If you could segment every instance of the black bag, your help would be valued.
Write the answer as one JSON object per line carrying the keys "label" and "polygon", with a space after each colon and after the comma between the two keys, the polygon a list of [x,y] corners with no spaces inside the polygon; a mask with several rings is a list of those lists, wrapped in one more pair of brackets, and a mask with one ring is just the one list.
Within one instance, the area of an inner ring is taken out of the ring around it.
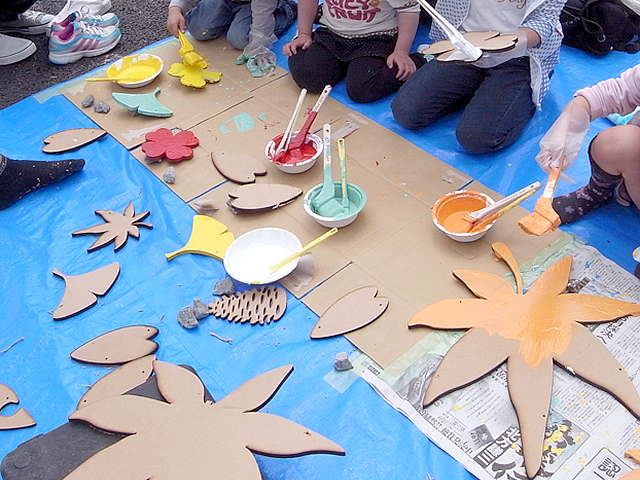
{"label": "black bag", "polygon": [[562,10],[560,17],[564,35],[563,43],[597,55],[604,55],[613,50],[624,51],[631,53],[640,52],[640,42],[637,38],[640,34],[640,17],[619,0],[568,0]]}

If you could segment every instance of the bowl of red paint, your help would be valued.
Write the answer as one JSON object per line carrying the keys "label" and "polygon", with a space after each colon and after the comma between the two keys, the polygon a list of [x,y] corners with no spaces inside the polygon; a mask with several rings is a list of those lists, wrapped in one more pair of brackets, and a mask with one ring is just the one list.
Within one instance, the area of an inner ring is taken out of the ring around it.
{"label": "bowl of red paint", "polygon": [[[280,134],[272,139],[265,147],[265,155],[276,167],[285,172],[295,174],[304,172],[313,167],[322,151],[323,145],[322,140],[317,134],[308,134],[303,145],[298,149],[288,150],[280,159],[276,159],[275,152],[284,134]],[[293,132],[291,138],[294,139],[298,132]]]}
{"label": "bowl of red paint", "polygon": [[482,238],[493,225],[495,221],[481,228],[473,227],[470,231],[466,231],[470,223],[463,219],[464,215],[481,209],[489,205],[494,203],[494,200],[484,193],[473,191],[462,190],[449,193],[437,200],[432,209],[432,218],[435,225],[438,229],[442,231],[450,238],[459,242],[471,242]]}

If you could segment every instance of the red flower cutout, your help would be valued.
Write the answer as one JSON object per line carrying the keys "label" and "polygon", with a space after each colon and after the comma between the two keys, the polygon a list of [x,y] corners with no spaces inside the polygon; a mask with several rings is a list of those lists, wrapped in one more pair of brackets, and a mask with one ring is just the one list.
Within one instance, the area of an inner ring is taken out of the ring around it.
{"label": "red flower cutout", "polygon": [[193,158],[193,148],[199,145],[199,140],[191,131],[180,131],[174,135],[172,130],[165,128],[161,128],[153,132],[147,133],[145,136],[146,141],[142,144],[142,150],[149,159],[160,159],[165,158],[170,162],[178,162]]}

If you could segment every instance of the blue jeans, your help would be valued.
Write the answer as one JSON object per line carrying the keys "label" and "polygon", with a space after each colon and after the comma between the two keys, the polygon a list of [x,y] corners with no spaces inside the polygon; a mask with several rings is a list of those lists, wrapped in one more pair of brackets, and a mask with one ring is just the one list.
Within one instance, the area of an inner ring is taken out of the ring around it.
{"label": "blue jeans", "polygon": [[532,96],[529,57],[519,57],[492,68],[486,69],[467,64],[430,61],[413,74],[400,89],[391,105],[395,120],[406,128],[415,129],[427,126],[438,119],[454,111],[463,109],[456,130],[457,141],[469,152],[480,154],[495,152],[515,142],[535,112]]}
{"label": "blue jeans", "polygon": [[[196,40],[211,40],[225,34],[227,39],[232,46],[243,51],[249,42],[249,35],[251,24],[251,7],[250,2],[242,2],[231,0],[201,0],[196,6],[185,15],[187,28]],[[295,1],[279,0],[277,8],[274,12],[275,20],[274,35],[279,36],[292,25],[296,17]]]}

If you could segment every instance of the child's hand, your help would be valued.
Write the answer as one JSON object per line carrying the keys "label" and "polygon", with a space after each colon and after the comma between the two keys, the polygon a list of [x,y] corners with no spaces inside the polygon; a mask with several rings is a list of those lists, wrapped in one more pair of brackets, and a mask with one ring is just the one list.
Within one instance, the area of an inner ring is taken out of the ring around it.
{"label": "child's hand", "polygon": [[173,36],[177,37],[179,32],[184,32],[186,29],[186,24],[184,16],[182,11],[180,7],[170,7],[168,11],[167,23],[166,24],[168,30]]}
{"label": "child's hand", "polygon": [[296,54],[300,49],[305,50],[309,48],[313,43],[313,39],[311,35],[307,34],[298,34],[298,36],[291,41],[284,45],[283,50],[284,56],[290,57]]}
{"label": "child's hand", "polygon": [[394,52],[387,57],[387,65],[389,68],[393,68],[394,64],[397,66],[398,70],[396,77],[400,80],[405,80],[409,78],[417,69],[417,68],[414,62],[406,53]]}

